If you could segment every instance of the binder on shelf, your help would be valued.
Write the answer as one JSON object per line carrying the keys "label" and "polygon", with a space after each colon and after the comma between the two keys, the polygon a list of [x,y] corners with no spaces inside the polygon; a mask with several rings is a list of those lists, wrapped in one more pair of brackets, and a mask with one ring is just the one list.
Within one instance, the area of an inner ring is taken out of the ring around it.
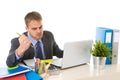
{"label": "binder on shelf", "polygon": [[[101,27],[96,27],[96,40],[103,41],[101,42],[107,43],[107,47],[113,48],[112,47],[112,42],[113,34],[113,30],[109,28]],[[108,57],[106,60],[106,64],[111,64],[111,61]],[[110,54],[112,54],[112,50],[111,49]]]}
{"label": "binder on shelf", "polygon": [[112,47],[113,45],[112,50],[112,56],[113,56],[111,64],[112,63],[113,64],[117,64],[118,62],[118,52],[119,42],[119,38],[120,30],[116,29],[113,29],[113,36]]}

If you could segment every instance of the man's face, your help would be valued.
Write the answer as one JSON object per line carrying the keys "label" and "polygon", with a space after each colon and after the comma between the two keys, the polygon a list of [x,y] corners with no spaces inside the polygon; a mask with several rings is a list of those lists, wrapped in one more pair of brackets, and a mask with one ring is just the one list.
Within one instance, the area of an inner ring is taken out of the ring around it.
{"label": "man's face", "polygon": [[43,32],[42,21],[40,21],[32,20],[28,25],[26,28],[26,29],[34,39],[38,40],[42,38],[43,34]]}

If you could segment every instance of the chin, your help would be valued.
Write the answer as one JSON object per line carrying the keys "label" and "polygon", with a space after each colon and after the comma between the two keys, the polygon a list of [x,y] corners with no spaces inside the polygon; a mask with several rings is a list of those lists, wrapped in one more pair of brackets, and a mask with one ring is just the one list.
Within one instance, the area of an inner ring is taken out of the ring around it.
{"label": "chin", "polygon": [[36,40],[38,40],[42,38],[43,37],[36,37]]}

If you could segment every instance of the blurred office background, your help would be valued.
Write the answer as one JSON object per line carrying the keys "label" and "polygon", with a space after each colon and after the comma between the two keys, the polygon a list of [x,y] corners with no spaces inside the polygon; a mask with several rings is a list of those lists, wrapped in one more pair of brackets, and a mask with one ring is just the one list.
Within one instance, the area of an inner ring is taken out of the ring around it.
{"label": "blurred office background", "polygon": [[25,30],[24,17],[28,12],[32,11],[36,11],[40,12],[43,17],[43,24],[44,30],[48,30],[52,31],[57,42],[61,49],[63,49],[64,43],[72,41],[76,41],[88,39],[93,39],[94,41],[95,35],[95,31],[96,27],[106,27],[111,28],[120,29],[120,12],[119,10],[120,6],[119,4],[119,0],[1,0],[0,3],[0,64],[5,64],[5,61],[9,52],[10,46],[10,40],[14,37],[15,37],[19,36],[15,33],[17,32],[22,33],[27,30]]}

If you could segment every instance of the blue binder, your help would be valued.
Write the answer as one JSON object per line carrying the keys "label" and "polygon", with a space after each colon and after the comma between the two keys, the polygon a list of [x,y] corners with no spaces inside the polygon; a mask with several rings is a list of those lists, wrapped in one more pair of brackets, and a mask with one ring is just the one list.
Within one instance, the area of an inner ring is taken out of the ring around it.
{"label": "blue binder", "polygon": [[[101,41],[108,44],[106,45],[111,48],[112,48],[112,44],[113,34],[113,30],[109,28],[101,27],[96,27],[96,40],[97,40]],[[111,61],[108,57],[106,60],[106,64],[111,64]],[[111,49],[110,54],[112,54],[112,50]]]}

